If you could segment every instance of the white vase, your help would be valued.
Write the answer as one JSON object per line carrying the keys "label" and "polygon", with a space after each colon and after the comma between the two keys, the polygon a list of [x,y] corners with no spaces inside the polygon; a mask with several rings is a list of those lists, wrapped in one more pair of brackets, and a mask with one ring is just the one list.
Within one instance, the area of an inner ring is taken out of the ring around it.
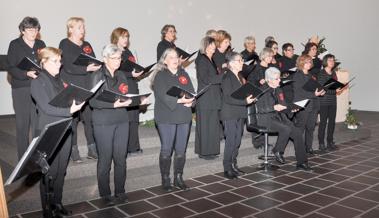
{"label": "white vase", "polygon": [[348,124],[347,127],[349,129],[356,130],[358,127],[358,125],[354,124]]}

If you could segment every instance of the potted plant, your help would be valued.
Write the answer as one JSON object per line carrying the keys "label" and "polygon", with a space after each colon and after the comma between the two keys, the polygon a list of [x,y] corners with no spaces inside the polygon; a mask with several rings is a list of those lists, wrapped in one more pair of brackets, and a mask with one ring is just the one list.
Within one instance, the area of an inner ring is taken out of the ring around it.
{"label": "potted plant", "polygon": [[348,129],[352,129],[354,130],[358,128],[358,124],[359,124],[357,119],[352,110],[351,109],[351,102],[349,102],[349,107],[348,111],[346,115],[346,119],[345,122],[347,126]]}

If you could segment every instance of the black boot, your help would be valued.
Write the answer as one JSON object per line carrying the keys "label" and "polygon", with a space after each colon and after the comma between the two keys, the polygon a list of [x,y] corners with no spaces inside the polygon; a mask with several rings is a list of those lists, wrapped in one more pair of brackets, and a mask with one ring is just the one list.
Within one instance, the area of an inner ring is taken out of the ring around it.
{"label": "black boot", "polygon": [[321,153],[325,153],[327,150],[326,146],[324,145],[326,144],[321,144],[320,142],[319,147],[319,152]]}
{"label": "black boot", "polygon": [[183,173],[183,170],[185,163],[186,160],[185,155],[175,155],[174,162],[174,183],[173,181],[174,186],[180,189],[185,190],[189,189],[189,188],[185,183],[182,177]]}
{"label": "black boot", "polygon": [[171,183],[170,178],[171,156],[166,156],[160,155],[159,160],[159,164],[161,173],[162,181],[162,187],[166,192],[172,191]]}
{"label": "black boot", "polygon": [[233,170],[235,174],[239,176],[245,175],[247,173],[245,172],[240,169],[239,169],[236,159],[234,162],[233,160],[232,167],[232,172]]}

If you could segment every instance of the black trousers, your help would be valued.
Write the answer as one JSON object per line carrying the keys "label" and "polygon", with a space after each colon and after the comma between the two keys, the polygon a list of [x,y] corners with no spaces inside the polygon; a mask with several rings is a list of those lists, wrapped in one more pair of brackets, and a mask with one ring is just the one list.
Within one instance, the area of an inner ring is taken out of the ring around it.
{"label": "black trousers", "polygon": [[196,121],[195,144],[195,153],[201,155],[216,155],[220,154],[220,137],[222,130],[220,122],[220,114],[219,116],[220,110],[204,110],[196,109]]}
{"label": "black trousers", "polygon": [[114,164],[114,173],[115,195],[125,193],[126,169],[126,160],[127,146],[129,130],[129,122],[110,125],[94,125],[94,133],[98,152],[97,175],[99,193],[101,197],[109,196],[111,195],[110,184],[110,175],[112,160]]}
{"label": "black trousers", "polygon": [[273,148],[273,152],[282,152],[284,153],[286,146],[288,143],[289,139],[292,139],[294,144],[295,151],[295,155],[297,162],[297,164],[301,164],[308,161],[307,160],[306,151],[302,135],[302,129],[300,128],[295,127],[291,121],[287,120],[279,120],[275,117],[271,119],[269,129],[273,131],[278,132],[278,136],[275,147]]}
{"label": "black trousers", "polygon": [[185,155],[188,141],[190,132],[191,123],[184,123],[182,124],[157,124],[157,127],[161,142],[161,148],[160,153],[162,156],[169,157],[172,155],[174,149],[176,155]]}
{"label": "black trousers", "polygon": [[238,154],[239,148],[241,144],[241,140],[243,133],[243,128],[245,119],[238,119],[234,120],[224,120],[223,122],[224,128],[225,142],[224,153],[224,157],[223,161],[224,171],[228,171],[232,170],[232,163],[236,163]]}
{"label": "black trousers", "polygon": [[310,111],[303,110],[298,112],[297,111],[295,118],[296,118],[295,125],[298,129],[299,128],[304,138],[305,147],[307,151],[312,148],[313,140],[313,136],[317,119],[318,114],[318,110],[314,110]]}
{"label": "black trousers", "polygon": [[84,131],[87,142],[87,146],[95,143],[94,134],[92,124],[92,110],[88,104],[86,104],[76,116],[73,120],[72,125],[73,132],[72,139],[72,145],[77,145],[77,137],[78,133],[77,128],[79,121],[82,121],[84,126]]}
{"label": "black trousers", "polygon": [[37,125],[36,122],[37,119],[36,108],[31,96],[30,87],[23,87],[19,88],[12,89],[12,93],[13,107],[15,112],[16,124],[16,137],[18,157],[19,160],[27,149],[29,144],[29,138],[30,130],[34,136],[35,134],[35,130]]}
{"label": "black trousers", "polygon": [[137,121],[129,121],[129,131],[128,148],[128,152],[135,152],[139,150],[140,150],[139,133],[138,129],[139,125],[139,122]]}
{"label": "black trousers", "polygon": [[[50,186],[50,190],[52,190],[53,194],[50,204],[58,204],[62,203],[62,196],[64,183],[64,179],[66,174],[66,170],[69,162],[69,158],[71,150],[71,131],[68,131],[67,133],[61,141],[61,144],[55,152],[54,159],[50,166],[49,171],[47,175],[51,178]],[[40,191],[42,208],[44,209],[47,202],[45,198],[46,194],[45,189],[46,184],[44,182],[41,178],[40,187]]]}
{"label": "black trousers", "polygon": [[335,125],[336,114],[337,106],[335,105],[324,105],[326,106],[321,105],[320,108],[320,120],[318,132],[318,139],[320,144],[324,144],[325,142],[325,130],[327,125],[327,136],[326,140],[327,144],[331,144],[333,141]]}

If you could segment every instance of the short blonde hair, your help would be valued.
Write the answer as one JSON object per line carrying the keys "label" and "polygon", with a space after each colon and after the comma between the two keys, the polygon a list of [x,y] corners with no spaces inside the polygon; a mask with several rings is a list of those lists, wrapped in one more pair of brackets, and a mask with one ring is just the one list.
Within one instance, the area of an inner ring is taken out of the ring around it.
{"label": "short blonde hair", "polygon": [[246,44],[251,43],[256,43],[255,37],[253,36],[248,36],[246,37],[245,37],[244,42],[244,46],[246,49]]}
{"label": "short blonde hair", "polygon": [[304,54],[302,55],[297,59],[296,64],[297,69],[302,70],[303,70],[304,66],[306,62],[306,61],[310,61],[311,63],[311,68],[313,67],[313,63],[312,58],[311,56],[307,54]]}
{"label": "short blonde hair", "polygon": [[126,29],[121,27],[117,27],[119,28],[114,29],[111,34],[110,41],[111,43],[116,45],[117,44],[120,37],[124,35],[126,35],[127,37],[131,36],[129,34],[129,31]]}
{"label": "short blonde hair", "polygon": [[66,23],[67,31],[67,37],[70,37],[71,36],[70,29],[74,27],[74,25],[80,22],[85,23],[85,22],[84,18],[78,17],[72,17],[68,19]]}
{"label": "short blonde hair", "polygon": [[42,49],[41,49],[38,55],[38,57],[40,61],[41,66],[43,66],[43,64],[47,62],[50,58],[58,56],[61,56],[62,52],[60,49],[52,47],[46,47]]}

